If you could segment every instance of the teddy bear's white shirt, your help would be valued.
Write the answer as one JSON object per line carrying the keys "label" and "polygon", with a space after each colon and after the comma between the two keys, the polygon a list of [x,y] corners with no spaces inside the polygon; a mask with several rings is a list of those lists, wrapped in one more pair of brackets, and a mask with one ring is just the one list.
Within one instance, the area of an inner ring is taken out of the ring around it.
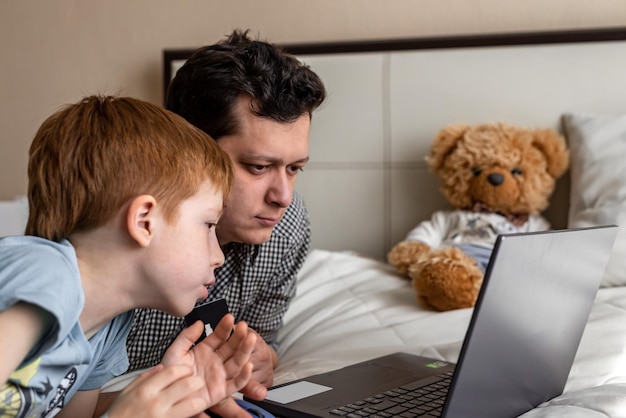
{"label": "teddy bear's white shirt", "polygon": [[540,231],[549,229],[550,225],[546,219],[539,215],[530,216],[527,222],[518,227],[512,223],[504,216],[494,213],[486,213],[458,210],[440,211],[434,213],[430,220],[424,221],[408,233],[405,241],[420,241],[434,248],[449,246],[457,246],[463,244],[472,244],[487,247],[493,247],[498,234],[502,234]]}

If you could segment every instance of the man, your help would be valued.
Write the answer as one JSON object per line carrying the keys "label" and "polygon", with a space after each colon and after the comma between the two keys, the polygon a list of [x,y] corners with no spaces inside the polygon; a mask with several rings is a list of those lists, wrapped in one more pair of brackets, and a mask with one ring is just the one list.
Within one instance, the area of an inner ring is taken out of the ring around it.
{"label": "man", "polygon": [[[252,381],[242,392],[255,398],[265,397],[265,389],[273,383],[273,371],[278,363],[276,339],[283,317],[295,292],[295,278],[309,250],[310,230],[307,213],[302,198],[293,192],[296,178],[308,161],[308,140],[312,113],[325,99],[325,89],[319,77],[294,57],[283,52],[274,45],[249,38],[248,32],[234,31],[226,40],[198,49],[178,71],[168,90],[166,106],[214,138],[218,144],[232,159],[235,169],[235,181],[217,228],[217,235],[225,256],[224,266],[216,271],[216,284],[210,288],[208,301],[225,298],[231,311],[238,321],[244,320],[260,337],[250,359],[254,366]],[[182,320],[154,310],[138,310],[127,344],[132,370],[154,366],[182,327]],[[229,409],[217,409],[221,415],[229,415]]]}

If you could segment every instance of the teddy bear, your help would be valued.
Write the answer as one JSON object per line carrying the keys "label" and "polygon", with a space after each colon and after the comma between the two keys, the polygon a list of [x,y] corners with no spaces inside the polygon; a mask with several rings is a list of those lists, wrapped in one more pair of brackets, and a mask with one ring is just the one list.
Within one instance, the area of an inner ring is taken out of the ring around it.
{"label": "teddy bear", "polygon": [[479,124],[454,124],[444,127],[435,137],[426,160],[428,167],[439,178],[440,190],[452,208],[435,212],[430,219],[421,222],[409,232],[405,240],[395,245],[387,255],[387,260],[400,273],[410,278],[418,300],[427,307],[440,311],[474,307],[495,242],[498,234],[540,231],[550,229],[550,224],[540,213],[548,206],[558,178],[567,171],[569,163],[569,151],[565,138],[552,129],[522,127],[500,122]]}

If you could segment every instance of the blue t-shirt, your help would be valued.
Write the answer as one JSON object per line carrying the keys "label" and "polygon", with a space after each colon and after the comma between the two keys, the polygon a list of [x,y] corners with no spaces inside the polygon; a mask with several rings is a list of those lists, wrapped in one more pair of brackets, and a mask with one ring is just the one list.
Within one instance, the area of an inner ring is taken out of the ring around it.
{"label": "blue t-shirt", "polygon": [[[99,388],[110,379],[125,372],[128,366],[125,342],[132,320],[132,311],[116,316],[87,341],[78,321],[84,305],[84,297],[75,250],[67,240],[58,243],[30,236],[0,238],[0,312],[21,301],[39,306],[51,314],[52,326],[38,345],[34,347],[5,384],[0,387],[0,416],[20,417],[43,416],[54,416],[69,400],[77,390],[90,390]],[[3,343],[9,342],[13,336],[1,336]]]}

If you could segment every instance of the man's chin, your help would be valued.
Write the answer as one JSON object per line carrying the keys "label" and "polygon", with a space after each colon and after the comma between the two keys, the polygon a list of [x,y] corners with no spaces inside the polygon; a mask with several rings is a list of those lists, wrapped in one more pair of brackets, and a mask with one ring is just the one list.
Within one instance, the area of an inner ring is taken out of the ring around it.
{"label": "man's chin", "polygon": [[263,244],[269,241],[271,237],[272,231],[272,230],[267,231],[269,232],[261,232],[254,234],[250,234],[247,238],[245,242],[251,244],[258,245]]}
{"label": "man's chin", "polygon": [[241,243],[245,244],[249,244],[258,245],[263,244],[270,240],[272,234],[273,228],[267,228],[269,229],[255,230],[251,230],[243,231],[231,240],[232,241]]}

